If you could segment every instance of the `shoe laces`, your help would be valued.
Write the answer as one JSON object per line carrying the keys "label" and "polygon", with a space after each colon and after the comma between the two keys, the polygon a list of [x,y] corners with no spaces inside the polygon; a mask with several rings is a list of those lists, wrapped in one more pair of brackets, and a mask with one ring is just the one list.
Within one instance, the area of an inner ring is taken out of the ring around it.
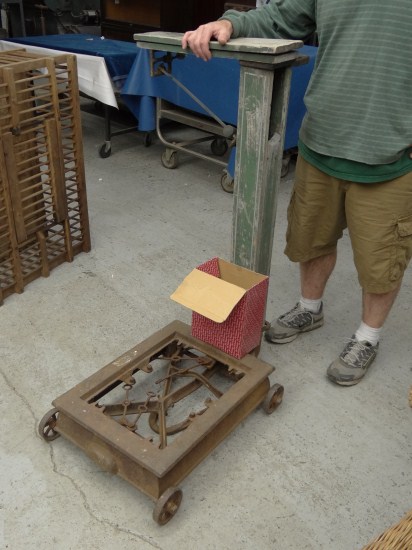
{"label": "shoe laces", "polygon": [[353,338],[347,342],[345,347],[340,356],[343,361],[349,366],[353,368],[362,368],[366,365],[368,361],[375,353],[375,349],[373,345],[368,342],[361,342]]}
{"label": "shoe laces", "polygon": [[305,310],[298,302],[295,307],[291,310],[279,318],[279,321],[288,326],[297,328],[302,326],[312,321],[312,314],[309,310]]}

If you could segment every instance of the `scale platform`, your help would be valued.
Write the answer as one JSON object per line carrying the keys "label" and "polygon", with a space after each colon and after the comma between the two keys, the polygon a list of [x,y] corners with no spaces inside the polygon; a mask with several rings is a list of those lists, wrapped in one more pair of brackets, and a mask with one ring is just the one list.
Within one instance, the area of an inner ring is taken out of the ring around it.
{"label": "scale platform", "polygon": [[177,513],[182,497],[182,492],[178,485],[239,423],[261,404],[269,415],[282,402],[283,386],[276,384],[270,387],[269,376],[275,368],[253,355],[248,355],[238,360],[191,336],[189,326],[179,321],[174,321],[53,401],[54,408],[45,415],[39,425],[39,433],[48,443],[62,435],[80,448],[105,471],[118,475],[156,501],[152,517],[160,526],[166,523]]}

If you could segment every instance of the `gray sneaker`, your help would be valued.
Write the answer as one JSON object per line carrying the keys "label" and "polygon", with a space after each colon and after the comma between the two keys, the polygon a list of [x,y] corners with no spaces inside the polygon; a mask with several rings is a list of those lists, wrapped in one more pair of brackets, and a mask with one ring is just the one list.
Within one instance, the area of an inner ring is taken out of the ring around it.
{"label": "gray sneaker", "polygon": [[375,346],[366,341],[357,341],[354,335],[349,342],[348,342],[340,355],[335,361],[331,363],[327,370],[327,374],[328,378],[337,384],[347,386],[355,385],[364,377],[368,369],[374,360],[377,354],[379,343]]}
{"label": "gray sneaker", "polygon": [[318,313],[311,312],[303,308],[298,301],[294,308],[281,316],[271,323],[271,328],[265,332],[265,339],[270,342],[279,344],[291,342],[301,333],[310,331],[320,327],[323,325],[323,303]]}

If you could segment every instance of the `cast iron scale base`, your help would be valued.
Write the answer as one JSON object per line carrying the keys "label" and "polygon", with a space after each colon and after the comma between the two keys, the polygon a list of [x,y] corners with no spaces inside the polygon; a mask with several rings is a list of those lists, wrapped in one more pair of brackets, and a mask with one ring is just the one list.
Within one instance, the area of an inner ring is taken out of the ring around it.
{"label": "cast iron scale base", "polygon": [[282,401],[283,387],[277,384],[270,387],[269,377],[274,368],[251,354],[239,361],[191,336],[189,326],[176,320],[53,401],[54,408],[45,415],[39,425],[39,433],[48,443],[61,435],[78,446],[103,469],[124,479],[156,501],[152,517],[160,525],[167,523],[176,513],[181,503],[182,492],[178,485],[241,421],[260,405],[270,414]]}

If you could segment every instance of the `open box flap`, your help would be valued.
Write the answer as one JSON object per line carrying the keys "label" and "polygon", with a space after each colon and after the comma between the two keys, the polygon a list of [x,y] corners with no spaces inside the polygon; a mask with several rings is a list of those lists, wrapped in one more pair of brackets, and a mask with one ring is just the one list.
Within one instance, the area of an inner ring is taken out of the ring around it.
{"label": "open box flap", "polygon": [[183,281],[176,291],[171,295],[171,299],[213,321],[220,323],[224,322],[228,317],[236,305],[245,294],[247,290],[238,286],[221,279],[208,274],[195,268]]}
{"label": "open box flap", "polygon": [[231,263],[218,257],[219,270],[221,279],[248,290],[263,281],[269,278],[267,275],[263,275],[238,265]]}

